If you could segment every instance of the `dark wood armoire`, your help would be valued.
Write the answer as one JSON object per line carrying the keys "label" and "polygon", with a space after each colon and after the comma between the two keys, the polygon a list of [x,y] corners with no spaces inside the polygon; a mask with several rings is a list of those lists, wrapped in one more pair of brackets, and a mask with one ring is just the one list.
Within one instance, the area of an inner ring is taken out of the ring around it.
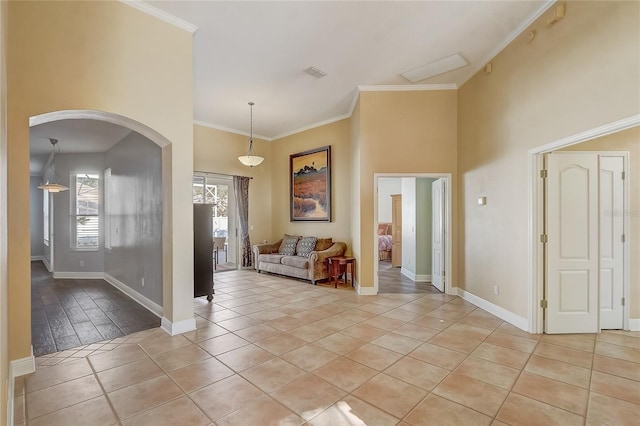
{"label": "dark wood armoire", "polygon": [[212,209],[212,205],[202,204],[193,204],[194,218],[194,297],[198,297],[206,295],[209,302],[213,299],[213,292],[214,280],[213,273],[214,269],[213,258],[213,246]]}

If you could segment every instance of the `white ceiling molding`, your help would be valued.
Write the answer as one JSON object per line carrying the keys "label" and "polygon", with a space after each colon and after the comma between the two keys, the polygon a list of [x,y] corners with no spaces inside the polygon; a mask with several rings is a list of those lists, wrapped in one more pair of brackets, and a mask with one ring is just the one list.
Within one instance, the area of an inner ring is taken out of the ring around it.
{"label": "white ceiling molding", "polygon": [[[351,117],[355,108],[360,92],[371,92],[382,91],[391,92],[414,91],[456,90],[457,90],[457,85],[453,83],[449,84],[434,84],[412,85],[366,85],[358,86],[352,99],[348,112],[345,114],[277,135],[271,138],[264,136],[254,135],[254,137],[268,141],[276,140],[312,129],[318,127],[336,122]],[[193,123],[197,125],[214,129],[228,132],[245,136],[249,136],[249,133],[234,129],[194,119]]]}
{"label": "white ceiling molding", "polygon": [[332,118],[301,128],[292,131],[277,135],[272,139],[274,140],[281,139],[285,137],[299,133],[319,127],[325,125],[329,124],[345,119],[350,118],[352,111],[350,113],[339,116]]}
{"label": "white ceiling molding", "polygon": [[536,20],[543,14],[553,5],[558,1],[556,0],[546,0],[544,3],[523,21],[500,43],[494,47],[482,61],[477,62],[475,67],[473,67],[473,72],[459,85],[460,87],[470,79],[489,62],[511,43],[514,40],[519,36]]}
{"label": "white ceiling molding", "polygon": [[[194,120],[193,123],[200,126],[231,133],[249,137],[251,135],[247,132],[214,124],[198,120]],[[254,139],[259,139],[267,141],[271,141],[278,138],[273,138],[255,134],[253,134]]]}
{"label": "white ceiling molding", "polygon": [[388,91],[422,91],[445,90],[455,90],[459,87],[454,83],[447,83],[445,84],[434,84],[412,85],[366,85],[358,86],[358,90],[361,92]]}
{"label": "white ceiling molding", "polygon": [[140,0],[118,0],[122,3],[135,8],[149,15],[166,22],[193,34],[198,30],[198,26],[194,25],[165,11],[150,5]]}

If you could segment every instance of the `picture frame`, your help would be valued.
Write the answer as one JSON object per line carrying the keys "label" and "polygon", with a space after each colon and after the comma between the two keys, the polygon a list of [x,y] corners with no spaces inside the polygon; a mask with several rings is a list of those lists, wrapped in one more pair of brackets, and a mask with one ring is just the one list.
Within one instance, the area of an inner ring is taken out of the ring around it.
{"label": "picture frame", "polygon": [[295,222],[300,221],[331,222],[331,145],[318,148],[290,155],[290,221]]}

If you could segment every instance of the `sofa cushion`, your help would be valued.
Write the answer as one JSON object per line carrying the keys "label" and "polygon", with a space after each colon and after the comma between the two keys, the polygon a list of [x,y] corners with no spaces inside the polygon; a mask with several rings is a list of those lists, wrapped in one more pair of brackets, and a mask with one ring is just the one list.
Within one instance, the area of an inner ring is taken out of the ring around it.
{"label": "sofa cushion", "polygon": [[283,256],[281,260],[282,265],[290,266],[301,269],[308,269],[309,265],[308,257],[292,256]]}
{"label": "sofa cushion", "polygon": [[277,254],[261,254],[259,257],[259,261],[267,263],[280,264],[283,257],[283,255]]}
{"label": "sofa cushion", "polygon": [[318,251],[322,251],[327,249],[333,245],[333,243],[332,238],[318,238],[316,242],[315,249],[313,250]]}
{"label": "sofa cushion", "polygon": [[297,256],[305,257],[309,257],[311,253],[314,249],[316,245],[317,237],[304,237],[297,241],[296,252]]}
{"label": "sofa cushion", "polygon": [[282,243],[280,247],[279,254],[291,256],[295,255],[296,248],[299,237],[295,236],[285,236]]}

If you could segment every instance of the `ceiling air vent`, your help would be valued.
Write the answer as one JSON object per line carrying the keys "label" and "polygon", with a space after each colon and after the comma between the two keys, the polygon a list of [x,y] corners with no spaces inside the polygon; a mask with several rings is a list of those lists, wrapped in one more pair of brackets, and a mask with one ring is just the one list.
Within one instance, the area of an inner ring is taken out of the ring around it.
{"label": "ceiling air vent", "polygon": [[316,78],[321,78],[327,75],[326,74],[326,73],[314,67],[310,67],[303,71],[306,73]]}

